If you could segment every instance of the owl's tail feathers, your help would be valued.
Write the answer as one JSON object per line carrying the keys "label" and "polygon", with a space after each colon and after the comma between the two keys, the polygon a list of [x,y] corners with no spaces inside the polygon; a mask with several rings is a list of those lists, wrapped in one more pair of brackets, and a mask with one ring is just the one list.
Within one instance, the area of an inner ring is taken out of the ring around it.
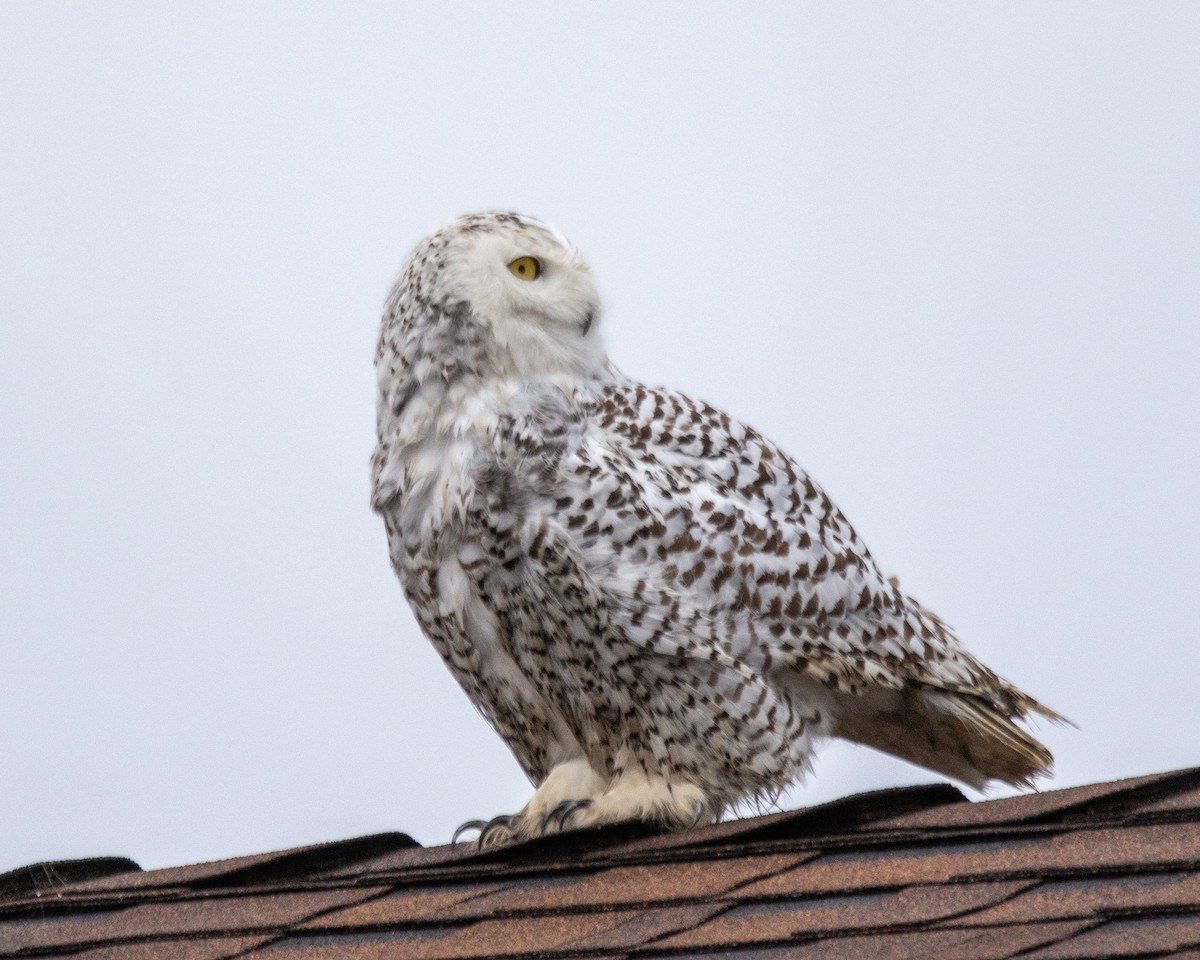
{"label": "owl's tail feathers", "polygon": [[833,731],[835,735],[879,749],[981,789],[993,780],[1027,788],[1052,772],[1053,758],[1048,749],[1016,723],[1034,713],[1056,722],[1069,722],[1053,711],[1011,687],[998,694],[981,694],[921,684],[896,689],[879,689],[849,698],[857,702],[840,711]]}

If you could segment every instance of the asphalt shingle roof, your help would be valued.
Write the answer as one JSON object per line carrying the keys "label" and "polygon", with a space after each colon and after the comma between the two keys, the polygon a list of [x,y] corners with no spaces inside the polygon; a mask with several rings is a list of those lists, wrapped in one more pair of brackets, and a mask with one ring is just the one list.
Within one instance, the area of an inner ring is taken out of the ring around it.
{"label": "asphalt shingle roof", "polygon": [[950,786],[915,787],[860,795],[817,807],[730,822],[675,835],[653,835],[635,826],[569,833],[490,852],[466,845],[423,848],[399,832],[192,866],[143,871],[126,858],[107,858],[32,865],[0,876],[0,957],[68,956],[84,960],[217,960],[242,956],[259,960],[394,960],[398,958],[607,958],[691,957],[700,960],[855,960],[963,960],[1200,957],[1200,768],[1121,781],[970,804]]}

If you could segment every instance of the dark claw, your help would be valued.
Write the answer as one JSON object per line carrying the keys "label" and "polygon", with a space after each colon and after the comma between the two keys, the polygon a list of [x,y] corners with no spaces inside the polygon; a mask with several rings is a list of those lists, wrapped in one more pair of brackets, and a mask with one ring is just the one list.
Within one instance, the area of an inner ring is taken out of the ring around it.
{"label": "dark claw", "polygon": [[704,806],[700,801],[696,801],[695,806],[695,813],[689,828],[692,829],[698,826],[704,813]]}
{"label": "dark claw", "polygon": [[478,838],[478,846],[481,850],[486,844],[487,838],[499,828],[509,828],[515,817],[507,815],[501,815],[493,818],[484,825],[483,825]]}
{"label": "dark claw", "polygon": [[461,835],[465,832],[473,830],[483,831],[487,827],[487,822],[480,820],[470,820],[459,826],[454,832],[451,842],[451,846],[456,846]]}
{"label": "dark claw", "polygon": [[577,799],[564,801],[560,803],[546,814],[541,823],[542,834],[545,834],[550,823],[554,822],[558,830],[564,830],[569,819],[573,814],[592,805],[592,799]]}

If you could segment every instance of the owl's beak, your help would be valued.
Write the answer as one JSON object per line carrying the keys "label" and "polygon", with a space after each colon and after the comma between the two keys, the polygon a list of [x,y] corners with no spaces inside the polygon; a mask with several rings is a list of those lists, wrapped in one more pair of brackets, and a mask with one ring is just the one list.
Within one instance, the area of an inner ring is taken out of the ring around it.
{"label": "owl's beak", "polygon": [[589,311],[586,315],[582,323],[582,335],[586,336],[590,330],[594,319],[594,315],[592,311]]}

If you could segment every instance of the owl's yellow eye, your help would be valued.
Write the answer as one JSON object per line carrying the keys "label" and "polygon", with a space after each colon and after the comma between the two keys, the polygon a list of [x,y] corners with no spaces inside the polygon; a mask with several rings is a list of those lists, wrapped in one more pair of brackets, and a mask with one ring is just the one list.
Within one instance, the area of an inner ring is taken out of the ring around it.
{"label": "owl's yellow eye", "polygon": [[520,279],[527,280],[534,280],[541,274],[541,266],[538,260],[530,256],[522,256],[512,261],[508,264],[508,268],[513,275]]}

